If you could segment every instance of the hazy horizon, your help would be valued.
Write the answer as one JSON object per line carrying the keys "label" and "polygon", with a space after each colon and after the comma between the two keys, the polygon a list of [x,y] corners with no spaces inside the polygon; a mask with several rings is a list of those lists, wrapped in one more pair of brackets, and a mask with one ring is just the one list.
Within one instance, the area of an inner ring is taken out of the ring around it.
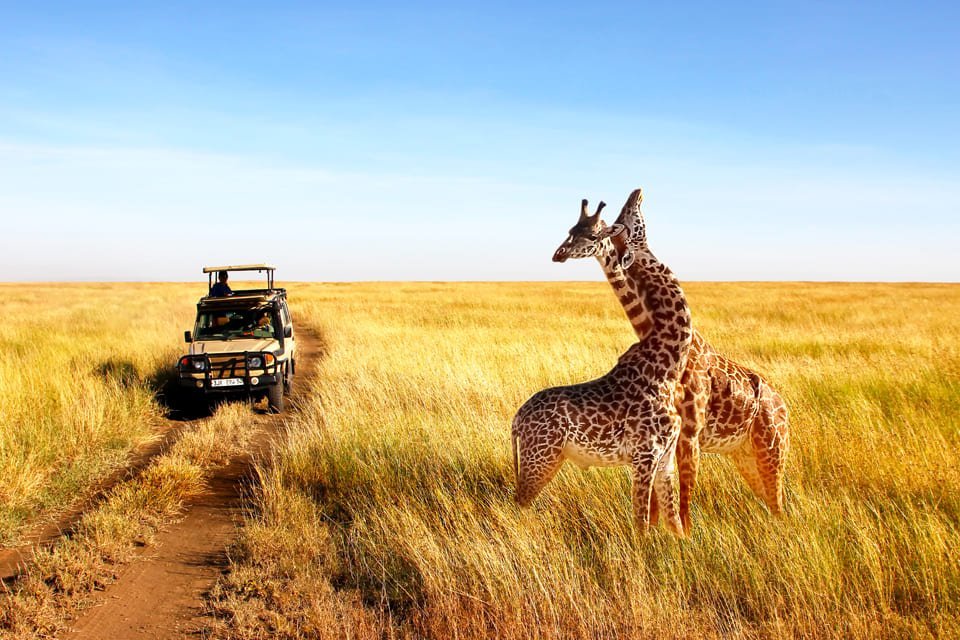
{"label": "hazy horizon", "polygon": [[[601,273],[599,278],[536,280],[480,280],[476,279],[436,280],[293,280],[277,279],[276,286],[283,287],[299,284],[459,284],[557,284],[570,283],[575,284],[596,282],[605,284]],[[791,284],[882,284],[903,285],[916,284],[953,285],[960,284],[960,281],[948,280],[705,280],[682,278],[681,283],[710,284],[768,284],[772,283]],[[64,280],[0,280],[0,285],[8,285],[115,284],[165,284],[206,285],[207,280],[130,280],[66,279]],[[231,279],[232,284],[237,284]]]}

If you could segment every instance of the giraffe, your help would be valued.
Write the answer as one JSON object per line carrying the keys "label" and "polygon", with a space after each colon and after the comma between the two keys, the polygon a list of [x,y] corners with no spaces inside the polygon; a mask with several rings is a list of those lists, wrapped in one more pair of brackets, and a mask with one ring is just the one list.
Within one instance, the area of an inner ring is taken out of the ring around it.
{"label": "giraffe", "polygon": [[650,286],[645,297],[653,322],[646,339],[631,346],[606,375],[588,382],[543,390],[531,397],[519,410],[512,423],[512,443],[517,486],[515,499],[520,506],[528,506],[568,458],[580,467],[627,465],[632,468],[632,495],[634,522],[639,533],[649,528],[653,492],[665,513],[668,528],[680,538],[685,534],[675,507],[673,492],[674,456],[682,421],[677,409],[683,373],[692,336],[690,311],[680,284],[669,268],[643,247],[633,258],[633,268]]}
{"label": "giraffe", "polygon": [[[784,401],[761,375],[719,353],[694,329],[686,370],[681,379],[683,393],[678,407],[683,423],[676,451],[676,461],[679,477],[680,515],[685,531],[690,532],[690,502],[698,473],[700,452],[725,454],[730,456],[751,489],[774,515],[783,511],[783,473],[789,442],[788,412]],[[605,203],[600,203],[594,215],[588,215],[584,199],[579,220],[554,254],[553,261],[595,257],[624,309],[639,340],[644,341],[654,321],[645,302],[647,285],[644,279],[623,268],[620,257],[629,251],[625,241],[609,236],[610,231],[599,217]],[[641,192],[626,204],[621,217],[642,219],[639,207],[643,197]],[[638,237],[634,242],[645,243],[645,239]]]}

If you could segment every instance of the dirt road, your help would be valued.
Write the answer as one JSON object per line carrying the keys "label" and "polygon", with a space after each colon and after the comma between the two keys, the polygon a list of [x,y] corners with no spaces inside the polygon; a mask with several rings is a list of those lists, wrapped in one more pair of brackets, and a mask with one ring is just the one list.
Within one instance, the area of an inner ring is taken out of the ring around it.
{"label": "dirt road", "polygon": [[[60,638],[99,640],[103,638],[175,638],[194,634],[205,624],[202,615],[204,595],[213,585],[227,565],[226,548],[234,538],[241,519],[245,491],[248,487],[254,460],[269,451],[272,439],[281,427],[283,416],[251,413],[251,419],[258,428],[251,451],[215,472],[209,480],[206,492],[186,505],[183,519],[157,535],[156,545],[144,550],[142,556],[128,565],[117,581],[104,590],[101,604],[83,613],[70,629],[60,634]],[[321,355],[321,340],[302,331],[298,335],[298,365],[297,378],[287,411],[296,411],[297,400],[309,391],[309,383]]]}
{"label": "dirt road", "polygon": [[152,459],[171,445],[188,425],[184,422],[167,419],[161,423],[154,439],[132,452],[123,468],[116,470],[90,490],[87,496],[74,504],[55,518],[40,524],[23,534],[23,543],[15,547],[0,550],[0,580],[11,580],[26,570],[33,556],[35,549],[50,545],[63,535],[70,533],[86,511],[96,506],[109,492],[113,487],[135,476],[148,467]]}

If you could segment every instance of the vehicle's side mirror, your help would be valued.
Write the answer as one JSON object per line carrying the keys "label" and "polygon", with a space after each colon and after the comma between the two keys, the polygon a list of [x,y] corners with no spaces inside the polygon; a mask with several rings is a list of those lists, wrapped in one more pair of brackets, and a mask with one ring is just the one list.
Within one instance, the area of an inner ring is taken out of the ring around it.
{"label": "vehicle's side mirror", "polygon": [[192,332],[188,330],[184,332],[184,339],[186,343],[191,343],[193,342],[193,338],[191,333]]}
{"label": "vehicle's side mirror", "polygon": [[292,327],[288,326],[284,328],[284,330],[283,334],[285,338],[292,338]]}

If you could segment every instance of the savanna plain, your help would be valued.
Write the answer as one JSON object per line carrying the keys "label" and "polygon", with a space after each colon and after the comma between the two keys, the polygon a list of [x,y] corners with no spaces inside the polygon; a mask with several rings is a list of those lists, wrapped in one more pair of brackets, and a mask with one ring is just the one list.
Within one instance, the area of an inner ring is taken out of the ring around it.
{"label": "savanna plain", "polygon": [[[581,470],[568,464],[528,510],[514,506],[510,422],[519,405],[541,388],[584,381],[604,374],[635,338],[607,283],[590,283],[289,283],[288,290],[298,330],[311,332],[324,346],[309,387],[286,417],[272,455],[260,464],[246,519],[230,552],[231,567],[209,594],[207,638],[276,638],[959,637],[960,628],[960,285],[921,284],[684,283],[698,329],[719,351],[762,372],[791,406],[791,449],[786,473],[786,517],[771,518],[725,458],[705,455],[694,497],[692,536],[681,542],[662,529],[640,537],[632,529],[628,474],[621,468]],[[203,285],[193,284],[0,285],[6,321],[0,324],[0,546],[11,547],[38,522],[54,517],[153,435],[166,412],[162,393]],[[118,538],[144,537],[121,524],[126,514],[152,509],[150,525],[159,528],[203,479],[201,452],[245,419],[244,405],[224,405],[205,423],[209,438],[194,438],[190,455],[167,455],[167,465],[147,480],[155,489],[119,498],[113,515],[81,523],[90,543],[60,546],[38,561],[40,577],[2,587],[0,633],[51,635],[58,626],[32,611],[85,605],[62,595],[82,588],[57,573],[120,557]]]}

